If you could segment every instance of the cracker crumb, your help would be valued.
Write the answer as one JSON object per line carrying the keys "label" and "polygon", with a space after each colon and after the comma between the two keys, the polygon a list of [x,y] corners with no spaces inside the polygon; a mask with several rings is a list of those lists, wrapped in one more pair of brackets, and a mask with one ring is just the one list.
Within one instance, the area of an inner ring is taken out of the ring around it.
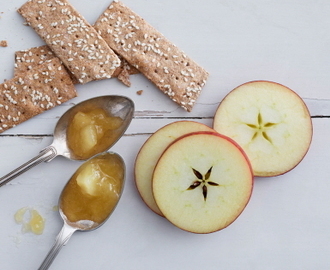
{"label": "cracker crumb", "polygon": [[1,40],[0,43],[0,47],[7,47],[8,45],[7,41],[5,40]]}
{"label": "cracker crumb", "polygon": [[143,94],[143,90],[140,90],[136,92],[138,96],[139,95],[142,95]]}

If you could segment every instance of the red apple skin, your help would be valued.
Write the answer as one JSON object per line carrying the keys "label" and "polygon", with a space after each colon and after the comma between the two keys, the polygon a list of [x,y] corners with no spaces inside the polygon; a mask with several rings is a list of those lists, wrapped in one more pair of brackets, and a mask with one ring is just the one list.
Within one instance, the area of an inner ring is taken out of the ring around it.
{"label": "red apple skin", "polygon": [[[191,121],[181,120],[183,121],[178,121],[170,123],[162,127],[155,132],[155,133],[165,128],[174,123],[187,122],[193,122],[205,127],[205,129],[209,130],[213,130],[213,129],[206,125],[202,123]],[[148,203],[144,200],[143,196],[140,196],[142,200],[148,207],[150,209],[159,216],[164,217],[160,211],[158,212],[153,209],[150,207],[149,207]],[[134,169],[134,182],[136,187],[139,193],[139,189],[136,181],[137,177],[136,175],[136,171]],[[141,147],[137,155],[137,157],[140,153],[144,145],[147,143],[150,138],[150,136]],[[135,159],[134,168],[136,167],[136,161]],[[188,132],[187,134],[189,134]]]}
{"label": "red apple skin", "polygon": [[[225,139],[230,142],[237,147],[237,148],[241,153],[245,159],[248,165],[251,182],[250,184],[251,188],[248,199],[247,200],[245,205],[242,209],[240,213],[237,215],[235,219],[234,219],[224,227],[219,228],[216,230],[211,231],[206,233],[198,233],[190,231],[189,230],[188,232],[196,234],[208,234],[220,231],[226,228],[238,219],[239,215],[240,216],[247,206],[251,198],[253,189],[254,187],[254,176],[252,167],[249,159],[245,152],[234,140],[227,136],[221,134],[215,131],[197,131],[199,132],[194,132],[186,134],[178,138],[169,145],[166,149],[168,148],[184,137],[201,134],[208,134],[220,137],[221,138]],[[180,229],[184,231],[188,231],[182,228],[178,227],[177,225],[168,220],[169,222]]]}
{"label": "red apple skin", "polygon": [[[257,82],[264,83],[272,83],[279,86],[287,88],[289,90],[300,99],[305,108],[309,115],[311,115],[309,110],[307,106],[301,97],[294,91],[288,87],[282,84],[276,82],[264,80],[253,80],[255,81],[250,81],[242,84],[238,86],[228,93],[219,104],[218,109],[221,105],[223,101],[224,102],[228,95],[229,95],[234,91],[242,86],[254,83],[259,83]],[[311,139],[307,148],[305,152],[302,156],[299,162],[288,170],[284,171],[280,173],[266,175],[262,175],[254,174],[255,177],[264,177],[266,178],[279,176],[291,171],[298,166],[305,157],[309,150],[311,145],[313,134],[313,126],[312,119],[310,116],[311,135]],[[214,122],[212,126],[214,127]]]}

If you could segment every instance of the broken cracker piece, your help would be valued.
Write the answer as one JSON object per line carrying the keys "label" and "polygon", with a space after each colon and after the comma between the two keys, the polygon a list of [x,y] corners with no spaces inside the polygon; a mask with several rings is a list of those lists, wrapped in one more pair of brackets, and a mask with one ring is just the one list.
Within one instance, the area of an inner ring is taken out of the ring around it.
{"label": "broken cracker piece", "polygon": [[131,75],[141,73],[138,70],[131,65],[121,56],[117,54],[121,62],[121,64],[115,71],[112,76],[114,77],[118,77],[118,76],[124,69],[127,70],[128,74]]}
{"label": "broken cracker piece", "polygon": [[139,71],[128,63],[124,58],[119,55],[118,56],[121,62],[121,64],[115,71],[112,76],[115,77],[124,84],[129,87],[131,86],[131,83],[129,77],[131,75],[140,73],[139,72]]}
{"label": "broken cracker piece", "polygon": [[79,14],[67,0],[29,0],[23,6],[18,9],[18,11],[38,34],[42,38],[55,54],[78,80],[82,84],[95,80],[110,78],[114,71],[120,64],[120,60],[108,45],[89,23]]}
{"label": "broken cracker piece", "polygon": [[58,58],[54,58],[26,72],[21,76],[17,76],[7,81],[0,85],[0,133],[25,121],[68,100],[77,96],[76,91],[68,73]]}
{"label": "broken cracker piece", "polygon": [[136,68],[158,87],[159,89],[187,111],[191,111],[208,77],[208,73],[185,54],[142,18],[119,1],[114,1],[97,20],[94,27],[100,34],[113,50],[127,60],[127,62]]}
{"label": "broken cracker piece", "polygon": [[120,81],[125,85],[129,87],[131,86],[131,83],[129,79],[129,74],[127,70],[125,69],[123,69],[118,75],[117,77],[119,81]]}

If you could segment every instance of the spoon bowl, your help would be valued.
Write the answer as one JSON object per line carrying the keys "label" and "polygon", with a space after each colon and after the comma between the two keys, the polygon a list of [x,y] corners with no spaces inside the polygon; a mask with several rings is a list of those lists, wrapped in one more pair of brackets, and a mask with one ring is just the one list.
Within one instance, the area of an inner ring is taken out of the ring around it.
{"label": "spoon bowl", "polygon": [[[89,99],[77,104],[65,112],[56,124],[54,131],[54,138],[52,144],[41,151],[38,155],[11,172],[0,178],[0,187],[31,168],[43,162],[48,162],[60,155],[72,160],[86,160],[97,154],[108,150],[117,142],[127,129],[134,115],[134,102],[125,96],[110,95],[108,96],[102,96]],[[105,143],[103,148],[99,152],[83,158],[70,149],[68,142],[67,130],[76,113],[87,108],[93,109],[98,108],[105,110],[111,117],[118,117],[122,119],[122,123],[116,131],[116,138],[109,143]]]}
{"label": "spoon bowl", "polygon": [[54,138],[53,142],[50,146],[55,148],[57,152],[57,155],[61,155],[67,158],[74,160],[88,160],[91,156],[83,159],[77,155],[69,148],[68,143],[67,129],[73,118],[77,113],[83,110],[90,109],[100,108],[104,110],[111,116],[116,117],[120,117],[123,121],[117,132],[118,135],[116,140],[107,145],[105,145],[103,151],[107,150],[118,141],[118,140],[124,133],[128,127],[133,117],[134,109],[134,105],[132,101],[126,97],[122,96],[102,96],[94,98],[82,102],[76,105],[67,111],[59,120],[55,128],[54,133]]}
{"label": "spoon bowl", "polygon": [[[126,168],[123,160],[117,153],[104,153],[94,157],[81,165],[64,187],[59,199],[59,212],[64,222],[62,229],[58,235],[54,244],[41,265],[38,269],[43,270],[47,269],[51,264],[60,250],[68,241],[75,231],[90,231],[98,228],[106,222],[116,207],[122,194],[125,180],[125,174]],[[104,173],[104,165],[109,164],[108,170],[111,175],[108,180],[105,173],[97,180],[91,175],[88,167],[91,163],[94,168],[101,169],[95,173],[98,175]],[[104,196],[104,191],[100,192],[92,188],[98,188],[101,184],[101,188],[104,189],[105,182],[112,183],[111,189]],[[93,204],[93,200],[95,201],[96,195],[99,202],[104,202],[101,204]],[[98,161],[103,163],[103,168],[96,166]],[[113,173],[114,169],[118,173]],[[115,166],[110,165],[115,163]]]}

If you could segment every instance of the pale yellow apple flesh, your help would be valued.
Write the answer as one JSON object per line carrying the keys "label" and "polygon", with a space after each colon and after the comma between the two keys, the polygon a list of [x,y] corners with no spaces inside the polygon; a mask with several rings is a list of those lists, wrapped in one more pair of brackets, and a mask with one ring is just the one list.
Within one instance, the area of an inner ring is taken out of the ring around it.
{"label": "pale yellow apple flesh", "polygon": [[77,176],[76,179],[77,183],[82,190],[86,193],[93,196],[97,194],[98,187],[101,182],[102,177],[103,177],[98,168],[97,169],[98,166],[92,163],[87,163],[86,165]]}
{"label": "pale yellow apple flesh", "polygon": [[232,140],[215,132],[196,132],[181,137],[169,146],[161,156],[155,168],[153,176],[153,192],[156,203],[163,214],[168,220],[176,226],[184,230],[196,233],[210,233],[223,229],[232,223],[242,212],[246,206],[250,198],[253,186],[253,176],[252,169],[247,157],[239,146]]}
{"label": "pale yellow apple flesh", "polygon": [[162,214],[155,202],[152,192],[152,175],[156,164],[159,158],[163,152],[173,141],[181,136],[191,132],[200,131],[214,131],[209,127],[200,123],[192,121],[178,121],[167,125],[158,130],[152,135],[148,139],[144,144],[140,150],[137,156],[135,163],[135,180],[137,188],[143,200],[151,210],[158,214],[162,216]]}
{"label": "pale yellow apple flesh", "polygon": [[273,176],[282,174],[292,169],[303,159],[309,148],[312,137],[312,124],[309,112],[304,102],[295,92],[284,86],[277,83],[265,81],[254,81],[242,85],[236,88],[228,94],[220,104],[215,114],[213,127],[216,131],[229,137],[236,141],[244,150],[250,159],[255,176]]}

